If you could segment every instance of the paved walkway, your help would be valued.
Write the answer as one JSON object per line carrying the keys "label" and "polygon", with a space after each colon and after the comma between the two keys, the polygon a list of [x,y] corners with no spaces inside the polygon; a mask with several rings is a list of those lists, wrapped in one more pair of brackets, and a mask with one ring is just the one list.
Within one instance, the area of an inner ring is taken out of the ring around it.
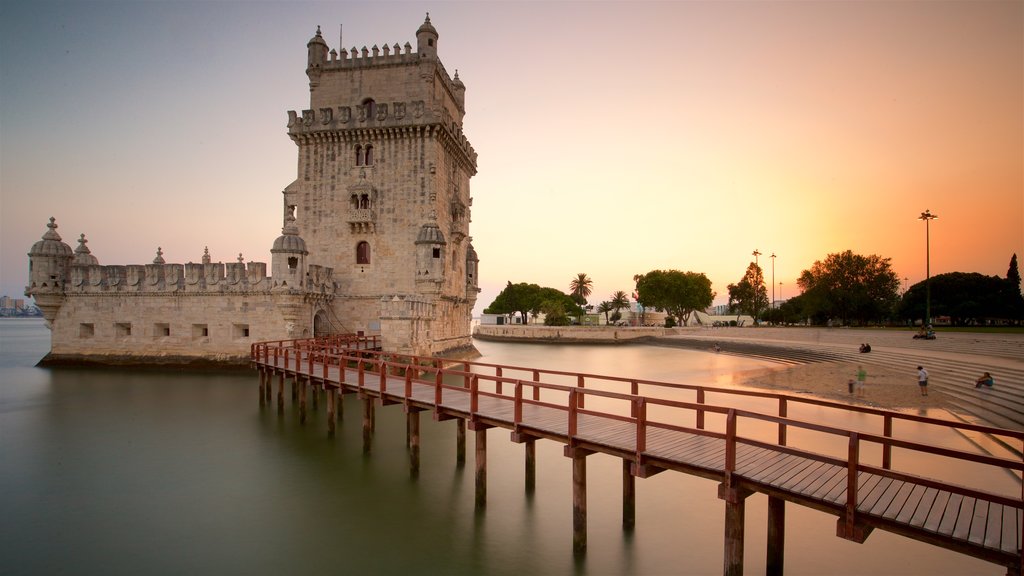
{"label": "paved walkway", "polygon": [[[858,363],[906,371],[909,378],[916,378],[916,365],[924,365],[929,373],[929,386],[945,393],[951,411],[968,421],[1016,430],[1024,430],[1024,334],[1002,334],[951,332],[939,332],[936,340],[916,340],[911,331],[841,328],[763,328],[710,328],[678,329],[674,335],[657,338],[663,343],[705,349],[715,342],[730,343],[729,348],[741,353],[797,362],[825,361]],[[996,385],[990,389],[974,389],[974,380],[985,370],[994,374]],[[859,353],[859,344],[869,342],[873,351],[867,355]]]}

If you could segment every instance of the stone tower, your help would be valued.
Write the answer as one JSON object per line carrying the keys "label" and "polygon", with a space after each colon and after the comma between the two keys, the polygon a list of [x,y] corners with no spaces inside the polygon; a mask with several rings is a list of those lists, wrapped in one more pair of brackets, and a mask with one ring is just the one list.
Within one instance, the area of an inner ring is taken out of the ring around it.
{"label": "stone tower", "polygon": [[415,354],[439,354],[472,346],[470,330],[471,312],[478,294],[477,256],[469,235],[471,198],[469,180],[476,173],[477,155],[462,132],[465,109],[465,86],[457,74],[450,76],[438,57],[438,34],[428,16],[416,32],[416,51],[409,43],[335,50],[330,50],[319,29],[307,45],[307,70],[311,104],[300,114],[289,111],[288,132],[298,148],[298,178],[284,190],[283,209],[287,228],[305,241],[307,263],[332,268],[339,291],[326,315],[334,331],[380,333],[385,350]]}

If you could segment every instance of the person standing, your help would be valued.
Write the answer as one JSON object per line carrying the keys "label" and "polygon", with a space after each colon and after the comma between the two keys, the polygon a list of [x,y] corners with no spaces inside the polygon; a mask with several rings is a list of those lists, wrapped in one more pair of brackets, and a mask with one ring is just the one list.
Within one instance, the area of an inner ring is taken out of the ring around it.
{"label": "person standing", "polygon": [[928,373],[922,366],[918,366],[918,381],[922,396],[928,396],[927,385],[928,387]]}
{"label": "person standing", "polygon": [[856,375],[856,390],[858,396],[864,396],[865,391],[864,389],[866,381],[866,371],[862,366],[858,366],[858,369]]}

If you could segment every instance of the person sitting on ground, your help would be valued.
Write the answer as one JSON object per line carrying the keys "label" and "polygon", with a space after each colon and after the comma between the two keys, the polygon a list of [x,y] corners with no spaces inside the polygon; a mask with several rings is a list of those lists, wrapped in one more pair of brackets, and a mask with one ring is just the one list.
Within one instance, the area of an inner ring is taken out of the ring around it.
{"label": "person sitting on ground", "polygon": [[860,345],[859,351],[862,353],[867,353],[871,351],[871,347],[869,343],[865,343]]}
{"label": "person sitting on ground", "polygon": [[994,384],[994,380],[989,372],[984,372],[984,374],[976,380],[976,388],[980,388],[984,386],[992,387]]}

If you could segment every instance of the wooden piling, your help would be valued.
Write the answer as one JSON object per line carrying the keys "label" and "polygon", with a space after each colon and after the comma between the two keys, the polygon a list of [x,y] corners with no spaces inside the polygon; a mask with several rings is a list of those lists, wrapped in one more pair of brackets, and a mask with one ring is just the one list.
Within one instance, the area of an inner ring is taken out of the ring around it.
{"label": "wooden piling", "polygon": [[327,418],[328,436],[332,438],[335,434],[336,428],[336,406],[338,393],[334,387],[328,389],[327,398]]}
{"label": "wooden piling", "polygon": [[536,482],[536,440],[532,438],[525,441],[525,489],[528,494],[532,494],[535,490]]}
{"label": "wooden piling", "polygon": [[363,452],[368,454],[371,450],[371,446],[374,428],[373,427],[373,415],[374,409],[372,397],[367,396],[363,398],[363,419],[362,423],[363,439]]}
{"label": "wooden piling", "polygon": [[476,508],[481,509],[485,507],[486,501],[486,428],[475,430],[475,463],[476,467],[475,480],[475,504]]}
{"label": "wooden piling", "polygon": [[785,500],[769,495],[768,500],[767,551],[766,572],[767,576],[782,576],[784,572],[785,512]]}
{"label": "wooden piling", "polygon": [[572,499],[573,513],[573,550],[576,555],[584,553],[587,546],[587,492],[586,469],[586,453],[580,450],[574,450],[570,447],[566,447],[567,452],[572,451],[573,495]]}
{"label": "wooden piling", "polygon": [[306,383],[297,378],[296,377],[296,382],[298,389],[300,420],[300,424],[305,424],[307,419],[307,388]]}
{"label": "wooden piling", "polygon": [[632,464],[629,460],[623,459],[622,462],[622,524],[624,529],[630,530],[635,527],[636,504],[635,495],[635,477],[631,472]]}
{"label": "wooden piling", "polygon": [[277,403],[278,413],[283,415],[284,407],[284,388],[285,376],[283,371],[279,373],[278,384]]}
{"label": "wooden piling", "polygon": [[262,369],[258,370],[259,382],[259,405],[261,408],[265,406],[265,374]]}
{"label": "wooden piling", "polygon": [[409,444],[408,446],[410,454],[410,475],[414,478],[418,477],[420,464],[420,418],[419,410],[410,410],[407,414],[407,428],[409,432]]}
{"label": "wooden piling", "polygon": [[465,420],[460,418],[456,420],[456,464],[461,467],[465,464],[466,454],[466,424]]}

